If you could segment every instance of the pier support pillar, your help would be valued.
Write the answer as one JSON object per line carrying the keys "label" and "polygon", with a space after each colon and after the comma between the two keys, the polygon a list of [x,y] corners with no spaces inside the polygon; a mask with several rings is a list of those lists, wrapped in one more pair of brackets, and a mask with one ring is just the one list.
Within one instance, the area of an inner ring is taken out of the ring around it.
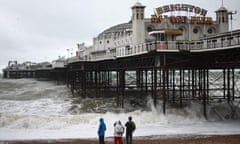
{"label": "pier support pillar", "polygon": [[235,70],[236,69],[232,68],[232,100],[235,100]]}
{"label": "pier support pillar", "polygon": [[157,77],[158,79],[157,75],[157,71],[155,68],[154,73],[154,105],[156,108],[157,104],[157,85],[158,87],[157,82]]}
{"label": "pier support pillar", "polygon": [[207,120],[207,97],[206,92],[207,94],[206,85],[206,73],[208,72],[205,68],[203,71],[203,110],[204,116]]}
{"label": "pier support pillar", "polygon": [[166,114],[166,71],[164,68],[163,71],[162,78],[163,80],[162,85],[163,83],[162,90],[163,104],[163,114]]}
{"label": "pier support pillar", "polygon": [[82,71],[81,74],[81,78],[82,82],[81,83],[82,93],[82,97],[84,97],[85,99],[86,95],[86,71]]}
{"label": "pier support pillar", "polygon": [[119,73],[119,80],[120,84],[119,82],[120,90],[120,100],[119,98],[120,102],[120,105],[123,109],[124,105],[124,101],[125,87],[125,70],[120,70]]}

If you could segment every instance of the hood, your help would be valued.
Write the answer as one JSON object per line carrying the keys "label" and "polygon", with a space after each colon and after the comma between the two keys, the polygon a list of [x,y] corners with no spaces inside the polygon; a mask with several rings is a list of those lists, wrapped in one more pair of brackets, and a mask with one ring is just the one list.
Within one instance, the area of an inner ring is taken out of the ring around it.
{"label": "hood", "polygon": [[103,120],[105,119],[101,118],[99,119],[100,123],[103,123],[105,121]]}

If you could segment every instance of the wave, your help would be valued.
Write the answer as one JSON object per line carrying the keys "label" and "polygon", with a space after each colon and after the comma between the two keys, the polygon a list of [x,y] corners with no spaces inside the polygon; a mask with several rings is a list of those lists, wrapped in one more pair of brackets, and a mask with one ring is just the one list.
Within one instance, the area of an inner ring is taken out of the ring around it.
{"label": "wave", "polygon": [[[17,134],[21,135],[20,139],[23,138],[46,138],[45,132],[54,137],[79,137],[79,134],[74,131],[86,132],[86,135],[82,133],[81,134],[84,138],[89,137],[95,137],[99,122],[100,117],[104,118],[108,128],[107,136],[111,136],[113,124],[115,121],[120,120],[124,123],[126,122],[129,116],[132,116],[138,128],[137,135],[141,136],[161,134],[165,134],[194,133],[197,126],[199,130],[195,133],[203,133],[216,132],[220,125],[226,125],[222,131],[231,133],[236,132],[240,132],[235,128],[239,128],[239,120],[240,116],[239,109],[239,102],[237,101],[231,104],[225,101],[217,103],[208,103],[207,110],[208,119],[204,118],[202,103],[194,101],[188,103],[181,108],[170,105],[167,105],[166,116],[162,112],[162,101],[158,99],[156,108],[154,105],[151,96],[143,97],[138,96],[137,98],[129,95],[125,97],[125,108],[120,108],[116,106],[116,97],[114,96],[106,98],[100,97],[96,98],[82,98],[72,96],[68,88],[64,85],[56,85],[52,82],[36,81],[32,79],[20,79],[16,80],[0,80],[0,139],[12,139],[9,136]],[[33,136],[26,135],[21,134],[27,130],[27,132],[32,131],[35,135]],[[227,123],[233,119],[237,120],[237,124],[232,121],[233,125]],[[64,136],[66,130],[70,132]]]}

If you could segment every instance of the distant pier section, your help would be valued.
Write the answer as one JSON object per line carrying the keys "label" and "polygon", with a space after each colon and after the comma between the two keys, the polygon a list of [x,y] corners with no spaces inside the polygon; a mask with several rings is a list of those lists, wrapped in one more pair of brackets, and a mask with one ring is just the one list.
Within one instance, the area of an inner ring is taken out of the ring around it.
{"label": "distant pier section", "polygon": [[4,69],[3,70],[3,78],[11,78],[9,79],[16,78],[30,78],[47,79],[52,80],[65,81],[66,68],[65,67],[66,60],[61,58],[57,59],[59,60],[54,60],[52,63],[48,62],[37,63],[31,62],[25,62],[20,64],[16,61],[10,61],[8,62],[8,66]]}

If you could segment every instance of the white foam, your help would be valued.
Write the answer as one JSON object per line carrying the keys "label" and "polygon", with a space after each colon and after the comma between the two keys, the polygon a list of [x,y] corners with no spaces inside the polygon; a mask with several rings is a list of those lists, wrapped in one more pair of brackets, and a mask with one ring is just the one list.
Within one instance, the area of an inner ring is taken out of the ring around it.
{"label": "white foam", "polygon": [[[148,104],[152,111],[144,111],[138,110],[126,113],[115,113],[111,112],[103,113],[82,113],[72,114],[69,110],[73,104],[68,94],[68,89],[64,86],[57,86],[50,82],[37,82],[33,80],[22,80],[4,80],[5,83],[14,84],[14,88],[18,91],[0,93],[0,140],[21,140],[44,139],[54,139],[77,138],[97,138],[97,131],[100,117],[104,118],[107,126],[106,137],[113,137],[113,125],[116,120],[121,120],[124,124],[131,115],[136,124],[137,128],[134,136],[170,135],[189,134],[194,134],[198,135],[205,134],[240,134],[240,120],[219,120],[219,116],[225,118],[227,104],[223,104],[220,108],[214,105],[208,106],[209,112],[212,116],[210,121],[206,121],[202,114],[202,105],[197,103],[192,103],[184,109],[177,109],[168,107],[166,116],[162,112],[161,102],[157,102],[159,103],[158,107],[154,107],[151,99],[148,100]],[[216,111],[213,110],[216,108],[219,114],[216,117]],[[26,87],[21,87],[22,84],[26,84]],[[12,96],[15,92],[15,98]]]}
{"label": "white foam", "polygon": [[[88,114],[64,116],[55,116],[41,117],[35,116],[35,118],[32,116],[26,117],[22,116],[19,120],[15,121],[16,126],[8,128],[0,127],[0,140],[20,140],[43,139],[53,139],[76,138],[97,138],[98,120],[101,117],[103,117],[107,126],[106,137],[113,137],[113,123],[117,120],[121,120],[124,124],[127,120],[127,116],[132,115],[136,124],[137,128],[133,136],[141,136],[164,135],[182,135],[186,134],[197,135],[203,135],[210,134],[208,135],[223,134],[240,134],[240,121],[230,121],[214,122],[200,121],[182,122],[172,122],[166,123],[168,116],[157,116],[151,112],[141,112],[137,111],[131,113],[123,114],[125,113],[117,114],[112,113],[100,114]],[[177,119],[180,121],[183,119]]]}

